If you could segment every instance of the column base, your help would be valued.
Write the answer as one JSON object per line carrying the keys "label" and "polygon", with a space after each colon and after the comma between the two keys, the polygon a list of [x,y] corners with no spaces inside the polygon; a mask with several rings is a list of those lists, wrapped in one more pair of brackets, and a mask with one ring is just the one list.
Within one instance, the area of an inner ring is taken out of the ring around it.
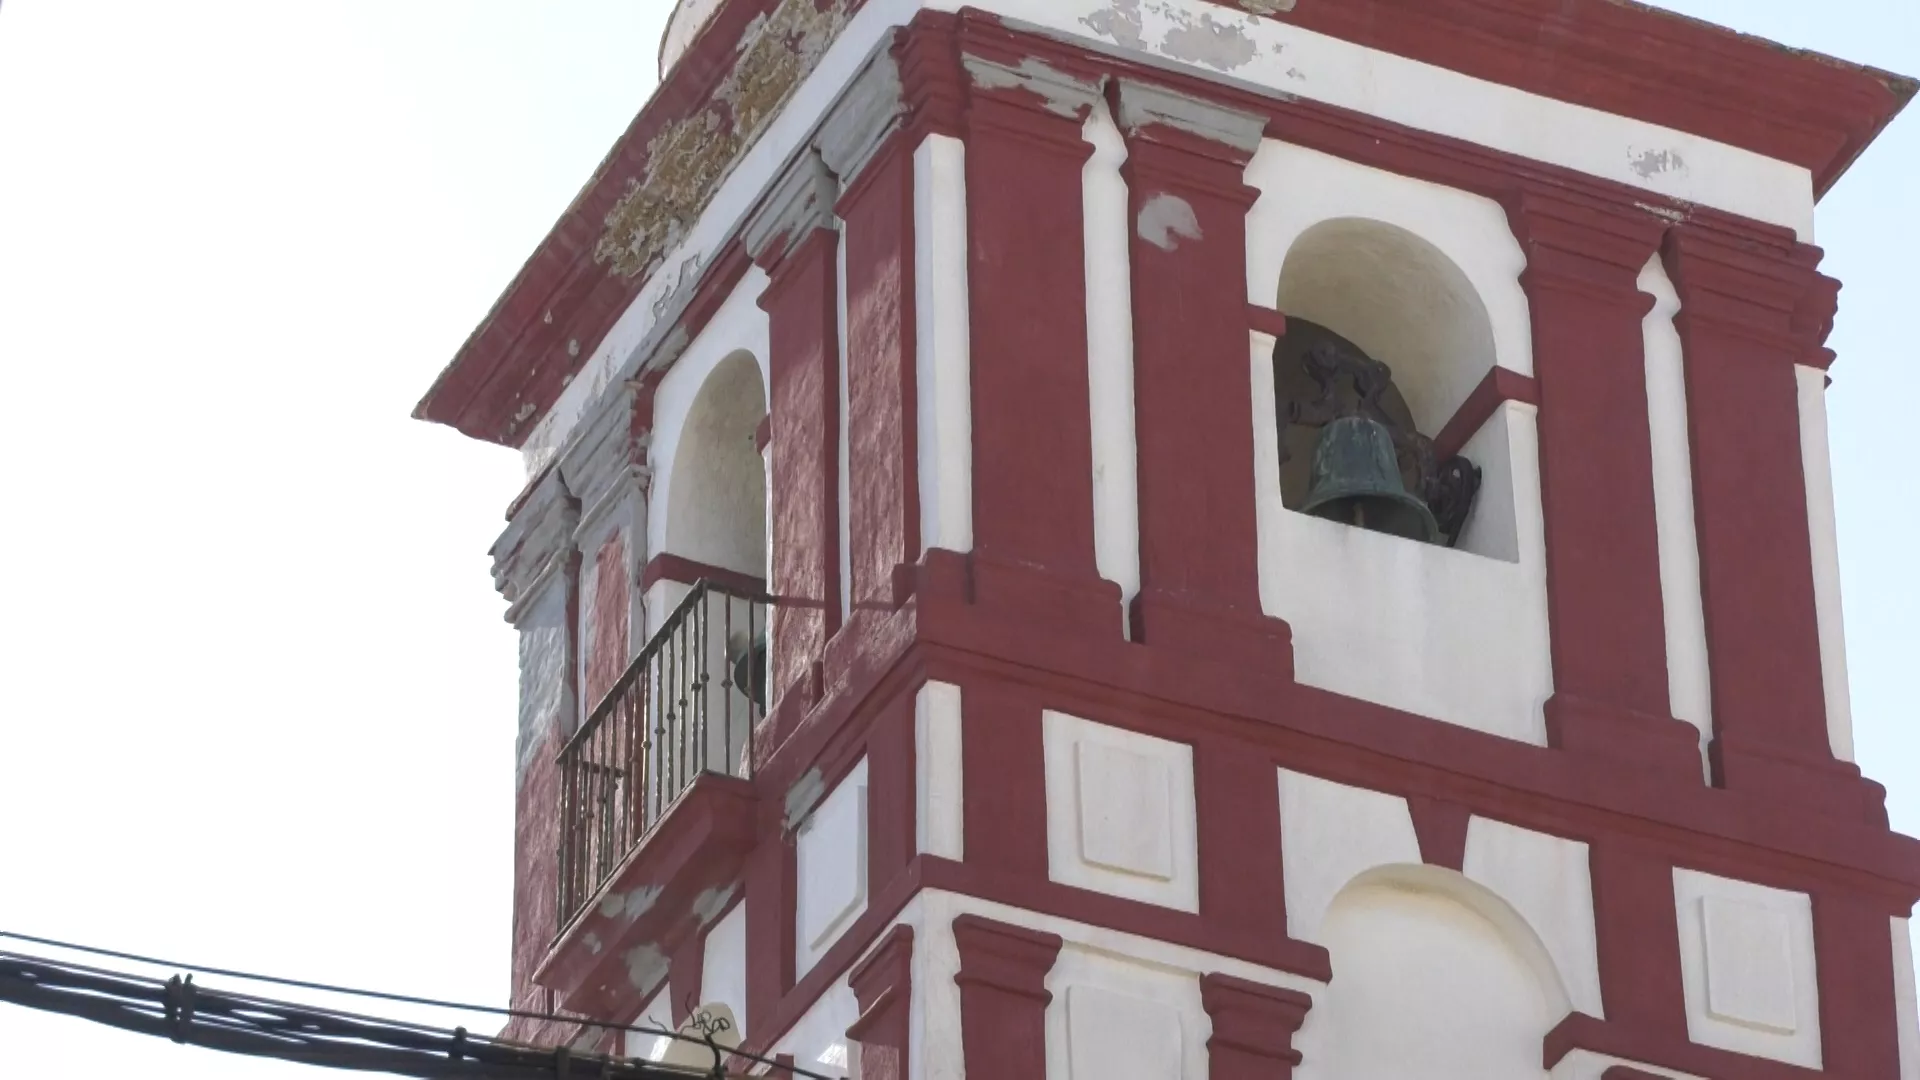
{"label": "column base", "polygon": [[1890,827],[1885,804],[1886,790],[1881,784],[1865,777],[1857,766],[1830,757],[1812,758],[1768,747],[1744,745],[1723,735],[1715,738],[1708,749],[1715,785],[1729,789],[1803,807],[1821,814],[1865,823],[1879,830]]}
{"label": "column base", "polygon": [[975,606],[993,614],[1092,636],[1119,638],[1122,631],[1120,586],[1093,574],[1080,574],[1011,561],[978,552],[960,553],[935,548],[926,552],[918,565],[897,567],[895,586],[903,601],[907,593]]}
{"label": "column base", "polygon": [[1244,665],[1292,680],[1294,673],[1290,626],[1284,621],[1258,612],[1211,603],[1171,591],[1145,589],[1132,600],[1130,612],[1132,640],[1150,647],[1176,650],[1218,661]]}
{"label": "column base", "polygon": [[1700,751],[1700,732],[1692,725],[1677,719],[1640,712],[1563,693],[1555,693],[1544,705],[1549,744],[1554,748],[1610,760],[1642,771],[1649,781],[1663,786],[1683,782],[1696,786],[1704,784]]}

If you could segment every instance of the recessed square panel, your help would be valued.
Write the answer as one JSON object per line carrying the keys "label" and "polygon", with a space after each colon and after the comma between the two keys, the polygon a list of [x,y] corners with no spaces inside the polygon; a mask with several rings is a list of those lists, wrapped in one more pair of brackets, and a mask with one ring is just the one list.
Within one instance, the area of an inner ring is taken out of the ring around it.
{"label": "recessed square panel", "polygon": [[1162,881],[1171,881],[1174,875],[1171,779],[1168,763],[1132,751],[1084,739],[1076,744],[1077,785],[1081,856],[1087,864]]}
{"label": "recessed square panel", "polygon": [[1043,713],[1049,876],[1055,882],[1188,912],[1199,910],[1197,829],[1193,746],[1054,711]]}
{"label": "recessed square panel", "polygon": [[1715,1018],[1789,1036],[1797,1030],[1795,974],[1791,949],[1792,928],[1786,913],[1739,899],[1711,895],[1701,898],[1700,915],[1706,954],[1708,1012]]}

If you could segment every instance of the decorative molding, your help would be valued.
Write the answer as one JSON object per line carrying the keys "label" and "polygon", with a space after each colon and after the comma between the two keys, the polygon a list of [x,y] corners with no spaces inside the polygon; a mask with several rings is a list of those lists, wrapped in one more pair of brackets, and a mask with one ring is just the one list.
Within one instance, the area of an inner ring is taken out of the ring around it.
{"label": "decorative molding", "polygon": [[1201,1002],[1213,1025],[1208,1043],[1210,1080],[1286,1080],[1303,1055],[1291,1045],[1312,1006],[1312,998],[1297,990],[1275,987],[1217,973],[1208,973],[1200,977]]}
{"label": "decorative molding", "polygon": [[1144,138],[1161,143],[1170,139],[1188,148],[1207,153],[1191,144],[1216,144],[1211,152],[1229,151],[1223,156],[1243,164],[1262,144],[1267,123],[1266,118],[1151,84],[1125,78],[1115,81],[1115,121],[1129,139]]}
{"label": "decorative molding", "polygon": [[843,189],[852,186],[887,139],[897,130],[906,111],[898,64],[893,55],[884,51],[874,55],[832,109],[815,137],[814,146]]}
{"label": "decorative molding", "polygon": [[727,76],[706,97],[704,107],[665,126],[647,144],[644,168],[608,214],[605,231],[593,250],[595,261],[628,278],[645,277],[657,269],[665,255],[683,242],[716,190],[844,26],[850,5],[846,0],[831,0],[822,9],[815,0],[781,0],[758,26],[757,33],[743,42],[739,59]]}
{"label": "decorative molding", "polygon": [[743,232],[743,241],[753,260],[764,268],[777,267],[818,229],[836,229],[834,209],[838,188],[835,178],[818,153],[809,148],[781,176],[754,217],[750,218]]}
{"label": "decorative molding", "polygon": [[871,952],[848,972],[847,980],[861,1011],[857,1019],[846,1029],[846,1037],[861,1044],[860,1073],[863,1080],[906,1080],[908,1073],[912,987],[913,928],[897,924],[884,936]]}

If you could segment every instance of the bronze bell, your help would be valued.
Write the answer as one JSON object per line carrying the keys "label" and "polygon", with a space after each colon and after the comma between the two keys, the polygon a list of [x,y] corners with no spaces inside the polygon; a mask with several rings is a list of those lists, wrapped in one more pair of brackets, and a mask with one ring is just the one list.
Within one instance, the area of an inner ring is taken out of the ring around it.
{"label": "bronze bell", "polygon": [[1392,434],[1385,425],[1365,417],[1350,416],[1332,420],[1322,430],[1313,455],[1310,490],[1301,510],[1313,516],[1426,543],[1437,542],[1440,533],[1433,513],[1423,501],[1407,491],[1399,467]]}
{"label": "bronze bell", "polygon": [[750,644],[744,646],[730,643],[729,651],[734,653],[731,672],[733,686],[746,695],[759,708],[764,710],[766,706],[765,675],[767,656],[767,640],[764,632],[752,638]]}

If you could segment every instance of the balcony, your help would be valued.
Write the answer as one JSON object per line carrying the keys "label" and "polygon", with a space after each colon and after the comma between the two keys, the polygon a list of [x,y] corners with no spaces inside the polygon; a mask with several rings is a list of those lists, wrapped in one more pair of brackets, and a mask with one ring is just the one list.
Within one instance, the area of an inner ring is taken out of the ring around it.
{"label": "balcony", "polygon": [[[765,649],[768,596],[703,579],[694,584],[560,753],[558,885],[561,939],[568,938],[592,902],[628,871],[636,853],[701,777],[751,778],[754,730],[765,714]],[[740,791],[727,802],[744,805]]]}

